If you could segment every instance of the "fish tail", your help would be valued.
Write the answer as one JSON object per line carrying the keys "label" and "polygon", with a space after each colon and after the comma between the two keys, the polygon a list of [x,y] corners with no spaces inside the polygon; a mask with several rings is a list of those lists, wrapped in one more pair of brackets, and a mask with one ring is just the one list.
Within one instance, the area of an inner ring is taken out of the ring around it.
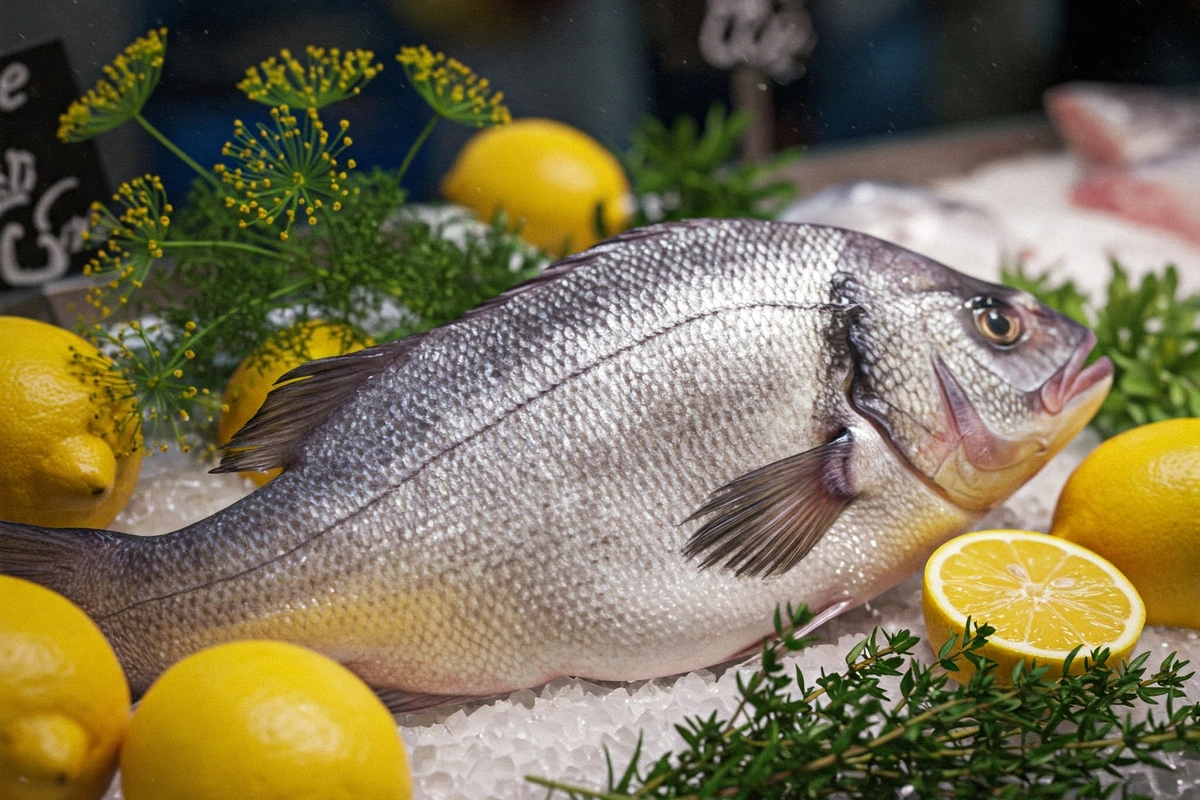
{"label": "fish tail", "polygon": [[133,538],[128,535],[101,530],[48,528],[4,521],[0,521],[0,574],[22,578],[42,585],[68,597],[86,608],[91,605],[88,586],[96,582],[92,579],[99,573],[108,553],[126,539]]}

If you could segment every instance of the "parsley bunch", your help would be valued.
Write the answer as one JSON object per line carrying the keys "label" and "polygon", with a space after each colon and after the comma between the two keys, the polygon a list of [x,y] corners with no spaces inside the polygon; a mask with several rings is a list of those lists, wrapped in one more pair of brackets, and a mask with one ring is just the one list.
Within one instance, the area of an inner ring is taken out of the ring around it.
{"label": "parsley bunch", "polygon": [[[1047,667],[1017,668],[1006,683],[998,680],[995,664],[977,653],[994,629],[969,623],[963,637],[952,637],[928,666],[911,655],[919,639],[907,631],[870,634],[848,653],[844,672],[823,673],[811,683],[798,668],[790,674],[778,651],[795,652],[808,643],[792,633],[811,618],[806,609],[775,619],[780,645],[765,645],[761,670],[738,684],[742,701],[731,718],[693,717],[677,728],[687,747],[642,767],[640,747],[618,776],[610,766],[606,789],[596,790],[532,776],[529,781],[576,800],[583,798],[868,798],[901,797],[1097,798],[1114,796],[1122,785],[1121,769],[1137,763],[1166,768],[1160,757],[1169,752],[1200,754],[1200,706],[1180,705],[1187,663],[1169,655],[1153,673],[1147,669],[1148,653],[1117,669],[1106,665],[1107,651],[1093,652],[1082,674],[1052,678]],[[977,669],[965,686],[950,682],[950,677],[965,660]],[[1136,723],[1128,708],[1157,706]]]}
{"label": "parsley bunch", "polygon": [[643,119],[632,134],[633,144],[623,160],[632,180],[636,206],[634,225],[701,217],[739,217],[772,218],[796,195],[796,187],[787,180],[767,181],[768,177],[799,156],[799,150],[783,150],[767,163],[734,165],[734,152],[750,120],[748,112],[738,112],[727,116],[723,106],[715,103],[708,112],[702,133],[691,117],[679,117],[670,128],[651,116]]}
{"label": "parsley bunch", "polygon": [[1106,438],[1136,426],[1175,417],[1200,416],[1200,294],[1178,297],[1178,271],[1169,264],[1162,274],[1148,273],[1136,287],[1132,286],[1127,271],[1114,259],[1111,263],[1112,274],[1103,307],[1094,307],[1072,282],[1053,284],[1048,274],[1028,276],[1020,265],[1002,270],[1002,281],[1032,293],[1041,301],[1094,330],[1098,341],[1091,360],[1107,355],[1114,364],[1114,387],[1091,423]]}

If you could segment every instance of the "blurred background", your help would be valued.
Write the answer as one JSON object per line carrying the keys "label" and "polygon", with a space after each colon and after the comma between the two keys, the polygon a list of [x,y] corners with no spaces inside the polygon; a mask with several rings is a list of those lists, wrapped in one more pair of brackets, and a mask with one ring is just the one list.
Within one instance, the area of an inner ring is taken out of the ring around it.
{"label": "blurred background", "polygon": [[[765,104],[768,148],[803,145],[816,150],[967,125],[987,125],[1037,114],[1046,87],[1073,78],[1179,86],[1200,82],[1200,3],[1195,0],[802,0],[765,2],[771,9],[805,13],[812,32],[789,75],[751,75],[750,100],[738,95],[738,73],[712,65],[698,43],[707,10],[722,3],[702,0],[312,0],[0,0],[0,55],[58,38],[64,41],[80,91],[93,86],[103,66],[131,40],[153,26],[170,28],[166,70],[146,116],[201,163],[214,164],[237,116],[255,120],[265,112],[234,88],[246,68],[286,47],[301,53],[306,44],[373,49],[386,69],[359,97],[338,107],[350,121],[358,162],[394,168],[428,119],[428,109],[407,85],[393,56],[402,45],[422,43],[462,60],[503,91],[514,116],[546,116],[576,125],[618,153],[625,149],[636,121],[647,113],[668,122],[681,114],[701,118],[713,102]],[[99,138],[100,153],[110,179],[149,171],[163,174],[169,193],[181,192],[193,176],[133,124]],[[405,181],[416,199],[436,197],[437,181],[471,130],[442,124]]]}

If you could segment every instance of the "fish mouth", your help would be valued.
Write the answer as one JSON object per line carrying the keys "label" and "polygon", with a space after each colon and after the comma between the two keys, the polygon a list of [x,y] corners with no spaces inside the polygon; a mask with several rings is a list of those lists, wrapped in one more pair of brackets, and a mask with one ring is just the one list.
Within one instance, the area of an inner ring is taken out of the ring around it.
{"label": "fish mouth", "polygon": [[1113,364],[1107,357],[1103,357],[1085,368],[1084,364],[1097,342],[1095,334],[1087,330],[1086,335],[1065,365],[1045,382],[1039,391],[1041,401],[1046,411],[1052,415],[1057,415],[1074,399],[1085,393],[1093,387],[1111,378],[1113,374]]}

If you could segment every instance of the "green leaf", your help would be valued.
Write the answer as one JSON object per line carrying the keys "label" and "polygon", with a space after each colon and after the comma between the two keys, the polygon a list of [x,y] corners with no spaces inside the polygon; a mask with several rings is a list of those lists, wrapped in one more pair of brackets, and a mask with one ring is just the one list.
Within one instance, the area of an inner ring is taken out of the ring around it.
{"label": "green leaf", "polygon": [[695,120],[682,116],[669,128],[653,118],[645,118],[631,135],[632,147],[623,158],[632,181],[637,207],[634,224],[704,217],[744,217],[773,218],[796,194],[795,186],[786,181],[769,179],[783,166],[799,156],[799,150],[782,151],[764,165],[735,164],[735,152],[740,138],[751,120],[744,111],[727,116],[723,106],[715,103],[707,112],[703,132],[698,132]]}
{"label": "green leaf", "polygon": [[1176,267],[1167,264],[1161,274],[1149,273],[1133,288],[1127,271],[1115,260],[1111,262],[1111,278],[1106,291],[1106,306],[1094,310],[1071,281],[1055,285],[1047,272],[1031,278],[1021,265],[1002,267],[1003,281],[1034,294],[1039,300],[1082,323],[1092,325],[1098,341],[1092,360],[1106,355],[1114,364],[1114,388],[1091,423],[1105,438],[1144,423],[1200,413],[1200,294],[1178,298],[1179,277]]}

